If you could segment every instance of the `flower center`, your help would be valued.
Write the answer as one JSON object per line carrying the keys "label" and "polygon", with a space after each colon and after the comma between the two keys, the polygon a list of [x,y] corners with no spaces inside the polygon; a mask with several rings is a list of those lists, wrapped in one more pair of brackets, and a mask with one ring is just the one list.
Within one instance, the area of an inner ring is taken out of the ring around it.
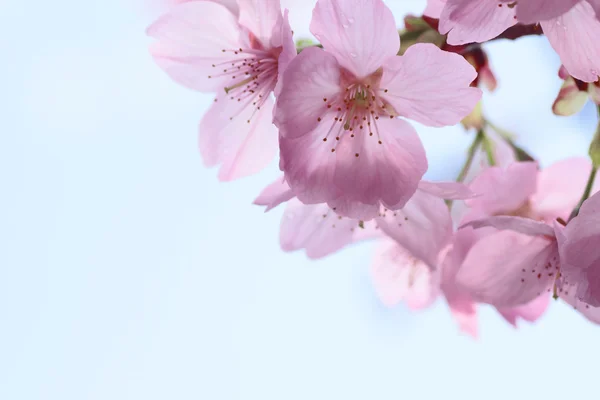
{"label": "flower center", "polygon": [[278,59],[276,51],[269,51],[258,49],[247,48],[247,49],[240,48],[235,50],[227,49],[223,49],[222,53],[231,53],[231,58],[224,62],[212,65],[216,74],[208,75],[208,79],[227,77],[231,77],[231,83],[224,87],[225,92],[229,95],[229,100],[242,103],[238,110],[234,115],[230,116],[230,121],[242,111],[247,106],[251,105],[255,110],[247,121],[249,123],[254,114],[260,109],[276,86],[277,79]]}
{"label": "flower center", "polygon": [[[398,116],[394,109],[380,96],[388,91],[377,86],[379,85],[358,81],[347,83],[345,90],[332,99],[322,98],[326,104],[325,113],[322,117],[318,117],[317,121],[321,123],[327,118],[332,118],[331,124],[322,142],[333,142],[332,153],[334,153],[338,143],[345,134],[352,139],[358,135],[358,139],[371,138],[379,144],[383,144],[377,122],[381,118],[394,118]],[[359,157],[360,153],[355,153],[355,157]]]}

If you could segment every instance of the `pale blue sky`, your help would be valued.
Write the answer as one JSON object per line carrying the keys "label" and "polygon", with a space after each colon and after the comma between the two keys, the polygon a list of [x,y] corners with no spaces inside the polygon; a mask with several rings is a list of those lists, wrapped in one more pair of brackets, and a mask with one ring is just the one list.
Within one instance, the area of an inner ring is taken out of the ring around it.
{"label": "pale blue sky", "polygon": [[[460,336],[442,301],[426,312],[413,314],[401,306],[391,311],[380,306],[366,277],[373,245],[364,243],[314,263],[301,253],[285,254],[277,247],[280,208],[268,214],[250,204],[260,189],[278,175],[276,162],[262,175],[227,184],[217,183],[216,171],[203,168],[196,146],[196,127],[212,97],[188,91],[169,80],[153,63],[147,52],[146,28],[158,11],[144,7],[143,0],[35,1],[3,0],[0,6],[1,147],[0,158],[0,400],[241,399],[245,400],[366,399],[566,399],[596,393],[599,329],[562,304],[554,303],[538,324],[515,331],[490,309],[482,308],[480,340]],[[560,63],[543,38],[529,38],[516,42],[493,43],[490,56],[501,86],[493,96],[486,95],[485,106],[492,120],[520,134],[520,142],[547,163],[572,155],[583,155],[596,123],[592,106],[574,118],[554,118],[549,109],[560,83],[555,74]],[[457,173],[470,137],[459,128],[420,129],[430,157],[430,179],[450,179]],[[402,11],[423,9],[424,1],[387,1],[401,17]],[[297,34],[307,31],[300,21],[309,13],[292,14]]]}

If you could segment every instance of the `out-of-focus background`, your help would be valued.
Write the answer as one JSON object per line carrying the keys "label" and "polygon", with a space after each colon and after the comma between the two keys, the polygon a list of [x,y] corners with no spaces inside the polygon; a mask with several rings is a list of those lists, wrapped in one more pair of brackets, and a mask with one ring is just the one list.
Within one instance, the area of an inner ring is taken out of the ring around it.
{"label": "out-of-focus background", "polygon": [[[163,11],[157,0],[34,1],[4,0],[0,3],[0,325],[0,400],[234,399],[255,400],[356,399],[566,399],[595,394],[600,330],[558,301],[538,323],[513,329],[491,310],[482,306],[478,341],[460,334],[443,301],[426,311],[413,314],[403,307],[387,310],[378,301],[367,277],[373,244],[357,245],[319,261],[309,261],[303,253],[286,254],[278,248],[278,229],[282,208],[266,214],[251,202],[263,187],[279,175],[276,163],[261,175],[226,184],[217,182],[216,171],[204,168],[197,150],[197,124],[212,97],[177,86],[151,61],[145,27]],[[485,110],[492,120],[519,135],[519,143],[539,157],[544,165],[572,155],[584,155],[597,120],[592,106],[573,118],[553,117],[550,106],[561,84],[557,76],[559,61],[543,37],[496,42],[487,47],[500,89],[485,96]],[[431,180],[455,178],[471,138],[460,127],[437,129],[418,127],[428,150]],[[296,1],[290,12],[297,38],[307,37],[312,1]],[[425,1],[387,0],[400,25],[404,13],[423,11]]]}

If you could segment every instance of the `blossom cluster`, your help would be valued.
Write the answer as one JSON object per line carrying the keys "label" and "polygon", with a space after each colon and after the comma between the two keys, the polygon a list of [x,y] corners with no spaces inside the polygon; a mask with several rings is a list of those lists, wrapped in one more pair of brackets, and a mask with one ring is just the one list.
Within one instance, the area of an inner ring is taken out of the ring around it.
{"label": "blossom cluster", "polygon": [[[544,34],[561,59],[560,77],[565,80],[552,110],[560,116],[578,112],[589,99],[600,104],[600,0],[429,0],[422,17],[406,16],[402,31],[383,0],[317,0],[309,27],[318,43],[295,39],[287,17],[278,0],[179,0],[147,30],[154,39],[150,51],[157,64],[175,81],[197,91],[215,93],[214,102],[199,125],[199,149],[206,166],[219,166],[219,180],[230,181],[259,172],[278,155],[282,176],[262,191],[254,203],[270,209],[286,202],[280,229],[281,248],[286,251],[305,250],[310,259],[324,257],[352,243],[371,239],[380,242],[370,269],[374,288],[384,305],[394,306],[404,301],[411,309],[423,309],[443,295],[462,332],[477,335],[477,304],[491,304],[513,326],[520,319],[533,322],[545,312],[552,298],[564,300],[592,322],[600,323],[600,194],[596,194],[596,173],[600,160],[600,129],[590,146],[590,157],[566,159],[544,169],[505,132],[488,121],[481,111],[482,84],[492,91],[498,85],[481,42]],[[411,121],[436,128],[461,124],[475,134],[463,169],[455,182],[431,182],[422,179],[429,166],[423,145]]]}

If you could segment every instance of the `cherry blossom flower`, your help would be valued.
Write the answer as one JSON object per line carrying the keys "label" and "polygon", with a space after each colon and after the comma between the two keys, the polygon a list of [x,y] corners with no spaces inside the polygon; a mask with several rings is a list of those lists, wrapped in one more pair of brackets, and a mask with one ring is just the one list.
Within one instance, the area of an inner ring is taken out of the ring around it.
{"label": "cherry blossom flower", "polygon": [[[456,276],[472,249],[482,236],[472,229],[464,229],[454,233],[452,227],[452,219],[444,202],[432,196],[422,195],[420,199],[408,210],[403,209],[399,221],[397,212],[388,212],[377,220],[378,226],[390,239],[382,240],[371,268],[371,275],[376,290],[384,305],[393,306],[404,300],[411,309],[422,309],[432,304],[439,295],[443,295],[453,316],[463,332],[476,338],[478,332],[477,315],[477,297],[457,284]],[[538,319],[548,306],[549,295],[515,307],[497,307],[497,311],[511,324],[516,327],[519,318],[532,322]]]}
{"label": "cherry blossom flower", "polygon": [[221,0],[217,2],[207,1],[191,1],[173,6],[170,11],[148,28],[148,34],[157,39],[151,46],[151,53],[159,66],[173,79],[186,87],[203,92],[217,92],[214,104],[206,113],[200,124],[199,133],[199,146],[205,165],[210,166],[221,164],[219,179],[226,181],[249,175],[259,171],[271,161],[277,150],[277,134],[272,122],[273,102],[271,93],[277,90],[281,74],[296,52],[286,14],[282,16],[279,1],[239,0],[239,11],[236,2]]}
{"label": "cherry blossom flower", "polygon": [[415,192],[427,167],[425,152],[414,128],[401,117],[410,118],[430,126],[454,125],[470,113],[481,96],[481,90],[469,86],[476,76],[475,70],[459,55],[446,52],[431,44],[417,44],[410,47],[403,56],[396,56],[400,46],[398,33],[392,13],[381,0],[319,0],[313,13],[311,30],[325,48],[306,48],[289,65],[283,78],[283,90],[277,101],[275,122],[280,130],[280,168],[284,171],[286,180],[299,199],[306,204],[326,203],[341,215],[366,220],[376,216],[381,206],[394,210],[402,208]]}
{"label": "cherry blossom flower", "polygon": [[[476,243],[470,248],[456,275],[456,284],[463,291],[470,294],[474,300],[501,308],[514,308],[531,302],[540,296],[549,297],[551,289],[558,273],[559,263],[557,244],[552,235],[552,229],[548,224],[537,222],[547,229],[547,235],[541,234],[532,236],[520,233],[517,229],[513,230],[497,230],[490,228],[483,229],[477,232],[480,236]],[[520,217],[512,217],[529,222],[534,221]]]}
{"label": "cherry blossom flower", "polygon": [[[579,201],[579,197],[585,187],[591,164],[586,158],[574,158],[561,161],[539,172],[536,162],[516,162],[504,167],[491,167],[484,170],[471,184],[472,190],[483,195],[464,201],[469,208],[462,218],[461,224],[498,215],[517,216],[551,224],[558,218],[566,220]],[[555,241],[508,231],[497,231],[488,229],[484,231],[485,235],[473,246],[457,274],[457,283],[466,291],[471,292],[478,301],[489,303],[499,307],[516,307],[534,300],[537,296],[544,295],[555,280],[558,267],[558,260]],[[506,278],[501,272],[511,270],[501,265],[511,265],[515,263],[522,268],[519,276],[509,275],[509,279],[528,287],[529,291],[521,290],[508,295],[502,291],[513,287],[502,280]],[[520,252],[518,257],[513,256],[516,251]]]}
{"label": "cherry blossom flower", "polygon": [[447,42],[452,45],[458,45],[474,42],[483,42],[493,39],[518,22],[527,23],[539,23],[552,46],[559,55],[564,65],[572,76],[586,82],[595,82],[600,74],[600,49],[594,39],[600,35],[600,13],[596,14],[593,8],[600,9],[599,0],[586,1],[566,0],[534,0],[514,2],[509,0],[446,0],[445,7],[440,7],[439,0],[426,9],[429,16],[440,19],[439,26],[440,33],[447,34]]}
{"label": "cherry blossom flower", "polygon": [[376,293],[384,305],[392,307],[404,301],[410,309],[417,310],[429,307],[441,294],[446,298],[451,312],[458,323],[461,330],[474,337],[478,336],[476,304],[467,293],[459,291],[454,284],[454,275],[461,256],[460,242],[456,242],[453,235],[452,220],[447,206],[442,200],[430,195],[419,195],[418,191],[411,201],[419,206],[407,213],[403,208],[401,215],[397,212],[385,212],[377,220],[378,225],[389,238],[381,240],[370,268],[371,276]]}
{"label": "cherry blossom flower", "polygon": [[[531,237],[533,246],[515,246],[515,241],[507,245],[501,239],[486,248],[487,254],[478,254],[494,261],[485,263],[479,260],[480,270],[470,269],[475,274],[468,278],[477,290],[477,295],[486,298],[485,303],[507,303],[523,302],[530,298],[535,298],[543,291],[550,292],[554,283],[557,296],[577,310],[590,321],[600,324],[600,309],[580,299],[591,292],[589,284],[596,281],[588,282],[581,270],[572,275],[573,270],[588,267],[584,262],[593,259],[587,254],[580,254],[569,260],[580,267],[572,268],[573,264],[563,269],[562,257],[569,242],[564,232],[565,227],[555,222],[553,230],[548,224],[526,218],[510,216],[496,216],[481,220],[470,222],[468,228],[484,229],[497,228],[503,233],[512,234],[517,233]],[[582,235],[570,243],[578,243],[583,238],[597,240],[593,235],[588,236]],[[507,258],[502,252],[512,254],[508,263],[503,263]],[[495,245],[500,245],[500,250],[493,251]],[[588,211],[596,212],[594,204]],[[525,243],[527,239],[521,237],[518,241]]]}

